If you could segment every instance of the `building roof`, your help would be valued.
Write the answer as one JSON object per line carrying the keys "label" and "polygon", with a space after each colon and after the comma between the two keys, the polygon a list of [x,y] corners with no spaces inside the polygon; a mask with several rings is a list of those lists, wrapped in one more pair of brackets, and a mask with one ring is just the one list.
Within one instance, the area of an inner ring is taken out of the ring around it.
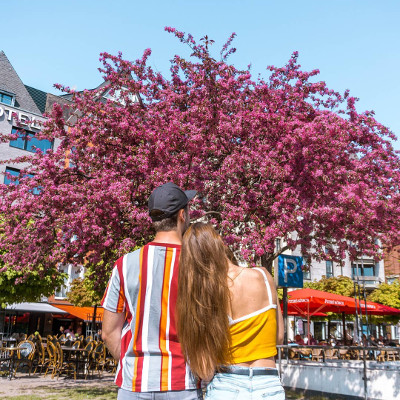
{"label": "building roof", "polygon": [[46,106],[47,97],[47,93],[41,90],[31,87],[27,85],[24,85],[30,95],[42,114],[45,112]]}
{"label": "building roof", "polygon": [[3,51],[0,51],[0,90],[15,94],[15,107],[23,109],[23,110],[38,114],[41,114],[39,107],[38,107],[25,86],[19,77],[12,65]]}

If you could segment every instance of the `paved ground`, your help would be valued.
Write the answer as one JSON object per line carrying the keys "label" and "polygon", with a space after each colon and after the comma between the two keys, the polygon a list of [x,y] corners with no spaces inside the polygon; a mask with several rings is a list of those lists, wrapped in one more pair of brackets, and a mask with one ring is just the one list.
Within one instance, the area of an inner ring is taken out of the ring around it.
{"label": "paved ground", "polygon": [[0,398],[4,398],[16,396],[29,396],[41,391],[42,388],[47,388],[51,387],[52,391],[56,392],[58,390],[67,388],[100,387],[116,387],[113,382],[114,378],[114,374],[104,373],[101,379],[94,377],[86,380],[82,379],[77,379],[75,382],[74,379],[63,377],[52,379],[48,374],[45,378],[43,374],[36,374],[29,377],[28,374],[20,373],[22,374],[17,373],[17,377],[12,379],[11,381],[4,377],[0,377]]}

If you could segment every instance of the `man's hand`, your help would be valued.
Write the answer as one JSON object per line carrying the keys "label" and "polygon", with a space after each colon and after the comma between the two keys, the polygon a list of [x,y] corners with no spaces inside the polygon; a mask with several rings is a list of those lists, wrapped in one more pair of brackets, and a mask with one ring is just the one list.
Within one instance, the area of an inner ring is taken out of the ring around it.
{"label": "man's hand", "polygon": [[118,362],[120,358],[121,348],[121,334],[123,325],[125,321],[125,313],[114,313],[104,309],[102,329],[102,338],[104,342],[111,354],[114,358]]}

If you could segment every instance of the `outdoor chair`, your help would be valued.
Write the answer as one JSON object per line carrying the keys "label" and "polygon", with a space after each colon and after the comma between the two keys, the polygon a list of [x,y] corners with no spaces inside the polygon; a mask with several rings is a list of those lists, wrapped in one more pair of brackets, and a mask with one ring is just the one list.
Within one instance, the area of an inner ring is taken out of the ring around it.
{"label": "outdoor chair", "polygon": [[323,359],[322,349],[314,348],[312,350],[312,358],[311,356],[312,361],[322,361]]}
{"label": "outdoor chair", "polygon": [[35,337],[35,335],[34,334],[30,334],[27,338],[27,340],[34,341]]}
{"label": "outdoor chair", "polygon": [[[70,344],[69,346],[75,349],[79,349],[80,347],[80,341],[79,340],[75,341],[72,345]],[[69,360],[76,360],[78,356],[77,354],[71,353],[69,357]]]}
{"label": "outdoor chair", "polygon": [[1,347],[0,350],[0,374],[3,375],[8,375],[9,371],[10,364],[9,363],[11,362],[12,354],[9,350],[7,350],[3,347]]}
{"label": "outdoor chair", "polygon": [[290,359],[294,359],[298,360],[300,359],[300,355],[298,354],[300,354],[298,350],[293,348],[289,348],[289,357]]}
{"label": "outdoor chair", "polygon": [[338,359],[337,353],[337,349],[333,349],[329,348],[325,350],[325,359]]}
{"label": "outdoor chair", "polygon": [[344,359],[348,360],[350,359],[350,355],[348,349],[339,349],[338,352],[338,356],[340,359]]}
{"label": "outdoor chair", "polygon": [[81,344],[80,340],[76,340],[72,345],[73,348],[78,349],[79,349]]}
{"label": "outdoor chair", "polygon": [[64,357],[63,351],[61,347],[60,343],[57,343],[55,347],[57,355],[56,370],[55,375],[57,376],[57,380],[62,373],[67,373],[65,374],[70,375],[72,372],[74,375],[74,380],[76,380],[76,367],[75,363],[70,361],[71,360],[65,360]]}
{"label": "outdoor chair", "polygon": [[353,360],[360,360],[360,351],[356,349],[351,349],[349,352],[350,359]]}
{"label": "outdoor chair", "polygon": [[42,373],[43,368],[47,366],[49,359],[50,358],[46,358],[46,350],[43,345],[41,341],[37,340],[33,343],[35,343],[36,353],[35,351],[35,356],[33,360],[33,364],[34,368],[33,373],[36,373],[40,367],[40,372],[38,373]]}
{"label": "outdoor chair", "polygon": [[18,344],[17,348],[22,350],[17,351],[17,359],[15,365],[15,373],[21,366],[21,364],[23,368],[25,366],[30,369],[29,370],[29,377],[30,375],[32,370],[33,362],[35,354],[35,346],[33,342],[29,340],[23,340]]}
{"label": "outdoor chair", "polygon": [[379,362],[384,362],[386,358],[386,351],[383,350],[379,352],[381,353],[377,356],[376,360]]}
{"label": "outdoor chair", "polygon": [[387,362],[388,361],[396,361],[398,358],[398,352],[393,350],[388,350],[386,353]]}
{"label": "outdoor chair", "polygon": [[85,347],[88,343],[93,342],[93,336],[89,335],[91,336],[87,336],[84,340]]}
{"label": "outdoor chair", "polygon": [[55,346],[51,341],[47,341],[47,350],[48,358],[46,361],[47,368],[45,373],[45,377],[50,370],[52,373],[52,379],[55,375],[57,370],[57,351]]}
{"label": "outdoor chair", "polygon": [[91,353],[91,354],[89,362],[88,367],[89,372],[97,372],[99,377],[100,377],[102,371],[103,371],[106,364],[106,350],[105,346],[103,342],[99,342],[95,347]]}
{"label": "outdoor chair", "polygon": [[83,367],[85,378],[86,380],[89,369],[89,365],[91,357],[91,354],[94,348],[94,341],[87,343],[85,347],[84,346],[84,351],[81,352],[81,361],[83,365]]}
{"label": "outdoor chair", "polygon": [[116,361],[112,356],[108,349],[106,347],[106,357],[104,369],[108,372],[115,374],[117,366],[117,362]]}

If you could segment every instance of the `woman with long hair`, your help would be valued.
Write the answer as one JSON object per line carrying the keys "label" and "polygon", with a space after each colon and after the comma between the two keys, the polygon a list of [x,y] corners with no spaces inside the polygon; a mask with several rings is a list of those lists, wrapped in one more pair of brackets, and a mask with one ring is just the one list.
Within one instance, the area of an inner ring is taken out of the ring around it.
{"label": "woman with long hair", "polygon": [[206,399],[220,400],[270,398],[280,400],[285,397],[273,356],[277,354],[276,344],[281,344],[283,340],[283,320],[273,279],[265,269],[240,267],[234,263],[231,253],[217,233],[210,224],[194,223],[184,235],[180,261],[178,299],[177,298],[178,335],[184,356],[189,363],[193,374],[197,377],[210,382],[207,387]]}

